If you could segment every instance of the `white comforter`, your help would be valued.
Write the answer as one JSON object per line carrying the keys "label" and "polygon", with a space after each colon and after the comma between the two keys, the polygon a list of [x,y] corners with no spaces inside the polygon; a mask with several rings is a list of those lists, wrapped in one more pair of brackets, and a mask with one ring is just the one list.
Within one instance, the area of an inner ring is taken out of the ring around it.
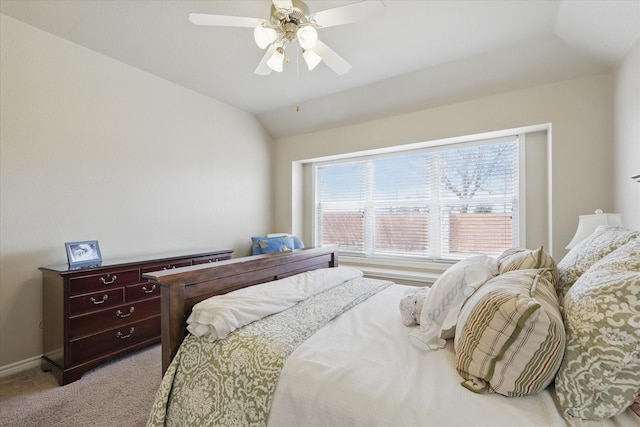
{"label": "white comforter", "polygon": [[547,390],[538,395],[516,398],[510,398],[495,394],[477,395],[459,385],[461,380],[455,369],[455,357],[452,342],[448,342],[445,349],[428,352],[410,345],[407,335],[410,329],[402,324],[398,304],[408,287],[393,285],[328,324],[292,353],[286,362],[276,389],[269,418],[269,426],[277,427],[296,426],[465,426],[589,426],[640,426],[640,418],[629,410],[605,422],[566,421],[559,414],[552,391]]}
{"label": "white comforter", "polygon": [[204,337],[210,341],[226,337],[230,332],[270,315],[283,311],[312,296],[363,275],[361,271],[353,268],[345,267],[319,269],[306,272],[282,279],[241,289],[222,295],[218,295],[199,302],[193,307],[192,312],[187,321],[187,330],[197,337]]}

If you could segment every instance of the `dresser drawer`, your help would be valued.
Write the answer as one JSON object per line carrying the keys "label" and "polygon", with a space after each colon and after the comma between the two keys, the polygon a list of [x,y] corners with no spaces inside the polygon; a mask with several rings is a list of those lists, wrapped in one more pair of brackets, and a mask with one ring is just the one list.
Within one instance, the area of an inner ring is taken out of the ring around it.
{"label": "dresser drawer", "polygon": [[69,320],[69,339],[74,339],[89,335],[108,329],[124,326],[130,323],[147,318],[157,316],[160,311],[160,298],[153,298],[144,301],[140,301],[132,304],[125,304],[96,312],[72,317]]}
{"label": "dresser drawer", "polygon": [[208,256],[196,258],[192,259],[193,265],[208,263],[231,259],[231,254],[229,253],[224,253],[226,254],[221,254],[213,256]]}
{"label": "dresser drawer", "polygon": [[71,295],[76,295],[95,291],[99,290],[112,288],[140,282],[140,271],[137,269],[122,270],[106,272],[90,275],[78,277],[74,277],[69,280],[70,292]]}
{"label": "dresser drawer", "polygon": [[155,271],[159,271],[172,269],[181,267],[190,266],[191,264],[191,260],[182,260],[174,262],[169,262],[161,264],[146,265],[141,268],[141,272],[142,274]]}
{"label": "dresser drawer", "polygon": [[126,286],[125,291],[125,295],[126,301],[133,301],[155,297],[160,296],[160,289],[159,285],[154,284],[147,282]]}
{"label": "dresser drawer", "polygon": [[104,291],[72,297],[69,300],[69,314],[74,315],[86,312],[90,312],[116,306],[124,302],[124,289],[120,288],[114,289],[105,289]]}
{"label": "dresser drawer", "polygon": [[70,363],[77,364],[111,353],[118,352],[136,344],[156,338],[160,337],[160,316],[157,316],[111,329],[94,335],[79,339],[70,341],[69,345],[70,353]]}

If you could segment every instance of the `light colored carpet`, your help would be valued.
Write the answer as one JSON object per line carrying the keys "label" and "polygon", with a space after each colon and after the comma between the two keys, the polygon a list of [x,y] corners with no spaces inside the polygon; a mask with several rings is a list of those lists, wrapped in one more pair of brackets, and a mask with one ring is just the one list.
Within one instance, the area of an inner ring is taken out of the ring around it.
{"label": "light colored carpet", "polygon": [[49,426],[81,427],[144,426],[150,413],[150,409],[161,380],[161,358],[160,345],[157,344],[106,363],[84,374],[80,380],[60,387],[51,373],[43,372],[37,367],[0,379],[0,426],[18,426],[22,427]]}

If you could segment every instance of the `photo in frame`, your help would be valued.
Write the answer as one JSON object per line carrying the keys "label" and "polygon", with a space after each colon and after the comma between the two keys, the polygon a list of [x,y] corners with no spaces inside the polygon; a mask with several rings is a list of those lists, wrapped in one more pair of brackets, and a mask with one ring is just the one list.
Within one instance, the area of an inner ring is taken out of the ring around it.
{"label": "photo in frame", "polygon": [[67,242],[65,244],[69,266],[72,268],[77,268],[97,266],[101,264],[102,258],[98,242],[96,239],[91,241]]}

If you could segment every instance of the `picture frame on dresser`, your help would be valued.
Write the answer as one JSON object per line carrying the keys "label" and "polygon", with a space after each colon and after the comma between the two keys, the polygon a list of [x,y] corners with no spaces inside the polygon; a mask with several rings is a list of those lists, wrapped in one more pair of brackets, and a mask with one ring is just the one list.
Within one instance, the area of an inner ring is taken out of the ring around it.
{"label": "picture frame on dresser", "polygon": [[75,269],[96,266],[100,265],[102,261],[102,257],[98,241],[96,240],[87,241],[66,242],[65,245],[69,266],[73,269]]}

